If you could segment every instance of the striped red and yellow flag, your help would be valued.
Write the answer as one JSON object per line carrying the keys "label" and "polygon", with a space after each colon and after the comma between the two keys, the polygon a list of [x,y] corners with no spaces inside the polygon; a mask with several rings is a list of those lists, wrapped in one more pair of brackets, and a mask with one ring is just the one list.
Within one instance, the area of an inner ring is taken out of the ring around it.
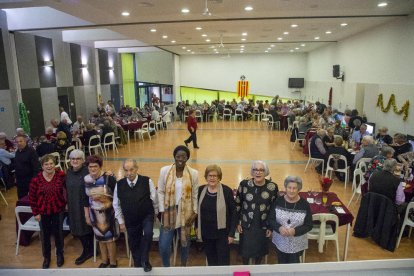
{"label": "striped red and yellow flag", "polygon": [[247,97],[249,92],[249,81],[239,80],[241,81],[238,81],[237,89],[238,97]]}

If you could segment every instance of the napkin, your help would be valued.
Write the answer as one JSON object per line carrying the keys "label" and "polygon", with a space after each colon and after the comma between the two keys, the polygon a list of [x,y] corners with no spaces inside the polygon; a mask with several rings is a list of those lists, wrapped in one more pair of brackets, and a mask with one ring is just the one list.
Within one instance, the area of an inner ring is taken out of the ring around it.
{"label": "napkin", "polygon": [[314,202],[314,198],[307,198],[307,202],[311,204],[315,203]]}
{"label": "napkin", "polygon": [[335,207],[336,211],[340,214],[345,214],[346,213],[344,209],[341,207]]}

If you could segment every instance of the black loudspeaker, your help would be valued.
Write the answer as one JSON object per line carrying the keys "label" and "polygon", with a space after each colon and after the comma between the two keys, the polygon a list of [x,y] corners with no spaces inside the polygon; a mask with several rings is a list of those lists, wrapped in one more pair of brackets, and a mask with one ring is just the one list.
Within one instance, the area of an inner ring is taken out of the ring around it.
{"label": "black loudspeaker", "polygon": [[333,77],[337,78],[340,77],[340,65],[333,65]]}

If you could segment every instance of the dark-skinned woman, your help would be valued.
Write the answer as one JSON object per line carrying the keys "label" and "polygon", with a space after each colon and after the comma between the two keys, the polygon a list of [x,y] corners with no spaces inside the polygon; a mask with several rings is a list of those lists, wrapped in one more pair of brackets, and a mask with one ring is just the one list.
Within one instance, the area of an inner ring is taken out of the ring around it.
{"label": "dark-skinned woman", "polygon": [[190,152],[188,148],[184,146],[179,146],[174,149],[173,155],[175,162],[171,165],[161,168],[158,187],[159,211],[161,215],[161,223],[159,243],[159,248],[164,268],[170,266],[171,245],[175,232],[177,231],[181,241],[181,265],[186,267],[190,245],[190,229],[197,215],[198,202],[197,198],[198,194],[198,172],[187,165],[187,161],[190,157]]}

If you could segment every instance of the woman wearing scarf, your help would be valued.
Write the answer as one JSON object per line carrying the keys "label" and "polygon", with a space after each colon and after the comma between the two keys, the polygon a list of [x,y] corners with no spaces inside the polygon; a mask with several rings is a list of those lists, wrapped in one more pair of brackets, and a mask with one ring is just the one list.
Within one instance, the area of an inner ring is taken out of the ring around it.
{"label": "woman wearing scarf", "polygon": [[161,168],[158,185],[159,210],[161,217],[161,223],[159,243],[159,248],[164,268],[170,266],[171,243],[176,229],[181,241],[181,265],[186,267],[190,245],[190,229],[197,215],[198,176],[198,172],[185,164],[190,156],[190,152],[188,148],[184,146],[179,146],[174,149],[173,155],[176,163]]}
{"label": "woman wearing scarf", "polygon": [[254,259],[256,264],[260,264],[263,257],[268,254],[268,239],[271,235],[271,231],[267,223],[267,219],[270,208],[278,193],[278,185],[265,177],[269,175],[269,170],[267,164],[262,161],[254,161],[251,168],[251,178],[241,181],[237,191],[236,202],[239,224],[236,228],[240,234],[240,249],[243,261],[243,264],[249,264],[249,259]]}
{"label": "woman wearing scarf", "polygon": [[197,234],[199,239],[203,241],[205,252],[209,266],[217,266],[230,265],[230,244],[233,243],[237,220],[236,206],[234,201],[232,189],[220,182],[222,178],[222,172],[220,167],[216,165],[210,165],[206,168],[204,176],[207,181],[207,185],[204,185],[199,188],[198,211],[198,229]]}

